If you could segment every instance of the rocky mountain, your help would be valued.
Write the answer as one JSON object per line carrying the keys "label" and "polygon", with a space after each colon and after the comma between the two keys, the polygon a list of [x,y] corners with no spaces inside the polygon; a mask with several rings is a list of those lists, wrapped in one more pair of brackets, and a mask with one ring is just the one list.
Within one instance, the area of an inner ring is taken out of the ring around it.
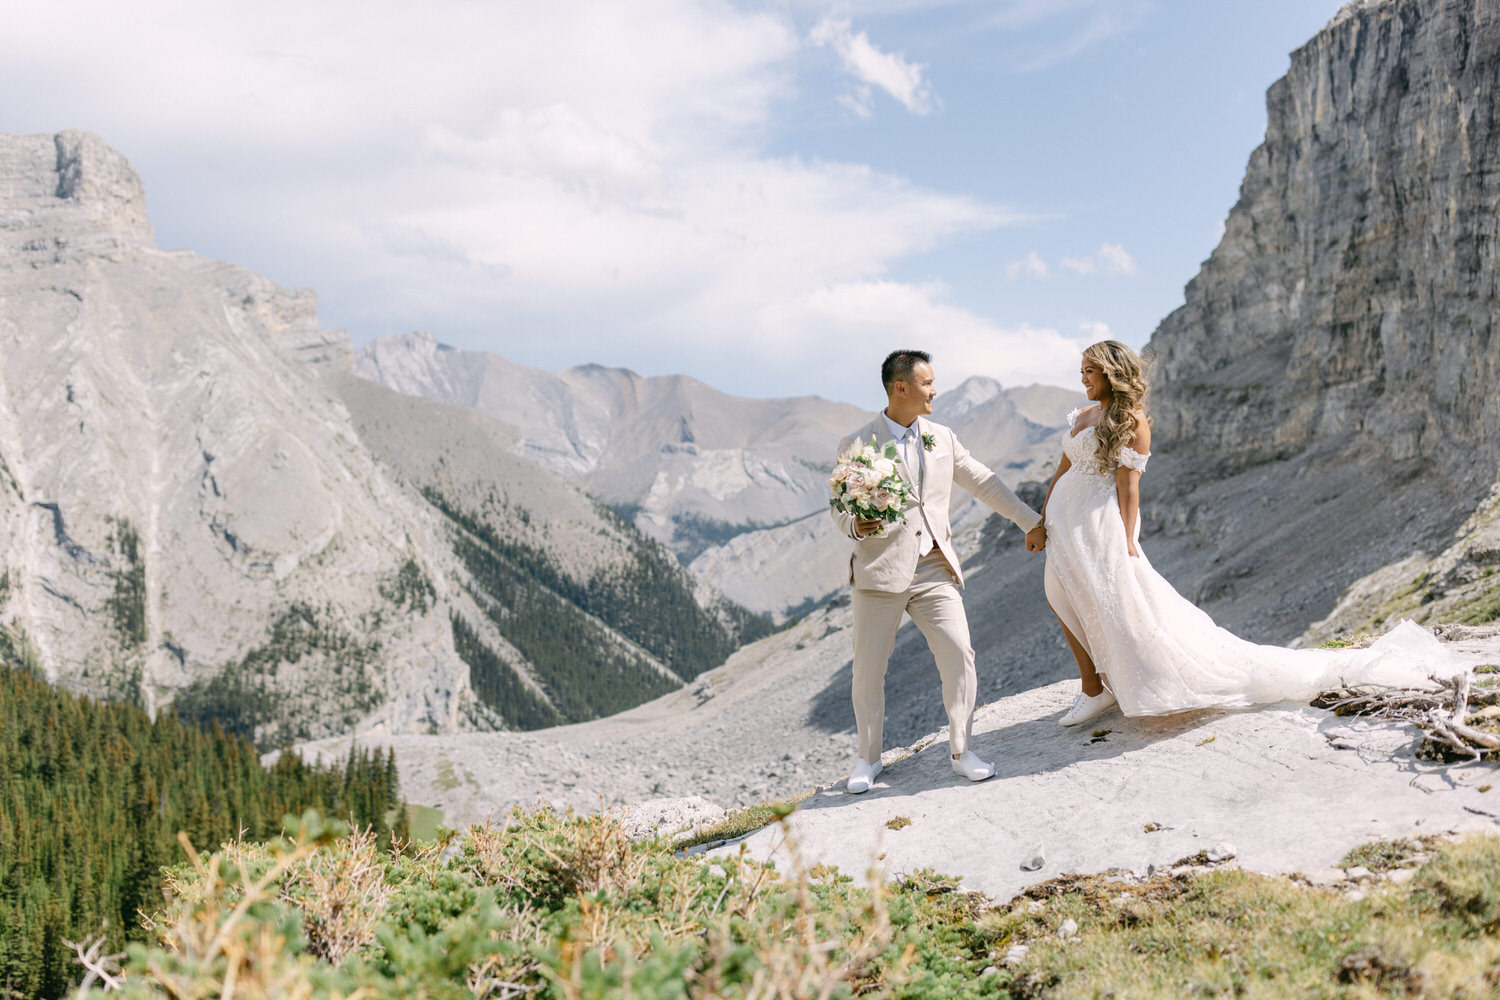
{"label": "rocky mountain", "polygon": [[[1185,304],[1162,321],[1146,350],[1155,360],[1153,461],[1142,481],[1143,543],[1155,567],[1221,624],[1255,641],[1290,643],[1391,623],[1397,614],[1480,623],[1500,617],[1492,494],[1500,477],[1500,398],[1490,389],[1500,372],[1494,317],[1500,314],[1500,222],[1491,186],[1500,170],[1500,24],[1487,5],[1469,0],[1377,0],[1349,5],[1292,57],[1288,74],[1268,89],[1266,141],[1253,152],[1221,242],[1185,291]],[[976,650],[981,703],[1075,673],[1042,591],[1042,560],[1027,557],[1014,534],[990,527],[966,566],[966,604]],[[929,654],[919,633],[908,626],[899,636],[888,677],[889,739],[917,739],[941,714]],[[847,678],[831,684],[811,710],[827,727],[851,727]]]}
{"label": "rocky mountain", "polygon": [[854,407],[814,397],[782,400],[749,399],[725,394],[687,376],[642,377],[628,370],[589,365],[552,373],[524,366],[496,354],[453,349],[422,333],[376,339],[356,354],[354,373],[401,392],[470,407],[518,426],[522,453],[567,477],[596,499],[630,516],[642,529],[688,559],[740,531],[783,524],[824,503],[830,445],[863,419]]}
{"label": "rocky mountain", "polygon": [[251,735],[264,743],[351,730],[419,731],[542,725],[597,717],[671,690],[713,665],[764,624],[708,594],[660,546],[515,449],[516,430],[473,411],[398,395],[347,374],[353,355],[346,333],[319,330],[312,293],[286,291],[240,268],[155,246],[140,181],[121,156],[87,133],[0,138],[0,632],[0,652],[72,688],[102,697],[126,697]]}
{"label": "rocky mountain", "polygon": [[[379,338],[357,351],[354,372],[397,391],[470,407],[517,425],[520,450],[561,474],[674,550],[700,581],[751,610],[786,620],[842,586],[838,555],[843,542],[826,519],[826,480],[837,441],[870,417],[864,410],[819,398],[751,399],[726,394],[686,376],[643,377],[627,370],[585,366],[552,373],[521,365],[496,354],[452,349],[424,333]],[[989,378],[972,378],[938,397],[934,418],[954,426],[972,451],[1014,483],[1052,460],[1064,418],[1081,394],[1043,385],[1007,389]],[[983,517],[967,505],[957,512],[963,524]],[[877,385],[871,395],[871,410],[879,406]]]}
{"label": "rocky mountain", "polygon": [[[1381,0],[1352,4],[1293,56],[1290,71],[1269,90],[1266,142],[1254,152],[1223,240],[1149,344],[1157,363],[1155,452],[1142,484],[1146,550],[1159,570],[1223,624],[1260,641],[1313,640],[1388,624],[1399,614],[1467,624],[1445,629],[1476,663],[1494,663],[1500,614],[1500,518],[1493,320],[1497,310],[1495,208],[1485,186],[1500,173],[1500,116],[1496,96],[1500,22],[1481,4],[1459,0]],[[397,751],[443,807],[466,816],[543,793],[565,804],[591,804],[598,759],[638,761],[609,775],[620,803],[661,795],[698,795],[731,806],[797,792],[841,777],[853,756],[848,605],[838,596],[781,633],[745,648],[693,686],[617,717],[540,734],[400,739]],[[976,651],[981,705],[1075,674],[1042,592],[1042,559],[1026,555],[1017,536],[992,520],[970,530],[965,601]],[[900,632],[887,677],[887,740],[894,746],[923,742],[944,717],[926,642],[910,625]],[[1064,737],[1051,716],[1064,705],[1067,683],[980,711],[996,756],[1008,754],[1016,788],[1049,767],[1046,746]],[[1204,718],[1131,724],[1120,745],[1065,750],[1109,799],[1112,763],[1159,747],[1168,778],[1199,748]],[[1219,738],[1261,747],[1331,725],[1301,710],[1211,720]],[[1257,826],[1251,842],[1267,852],[1312,848],[1288,864],[1325,864],[1344,847]],[[806,539],[760,550],[768,573],[820,559],[811,526]],[[1110,858],[1074,858],[1082,866],[1135,865],[1152,857],[1139,836],[1109,843]],[[1223,763],[1250,786],[1265,761],[1228,746]],[[835,823],[829,851],[864,862],[866,842]],[[1026,829],[1047,833],[1055,787],[1039,779],[1037,808]],[[1237,806],[1211,824],[1185,823],[1178,832],[1208,840],[1244,814]],[[995,395],[975,386],[939,399],[958,410],[986,405]],[[546,772],[515,778],[519,760],[557,758]],[[887,799],[869,797],[849,823],[868,825]],[[963,815],[974,815],[971,789],[952,789]],[[891,788],[914,791],[936,762]],[[1409,779],[1399,763],[1382,777],[1392,789]],[[1325,757],[1315,768],[1328,777],[1344,769]],[[1359,746],[1377,727],[1344,740]]]}
{"label": "rocky mountain", "polygon": [[[770,613],[779,620],[795,617],[847,585],[847,540],[833,529],[825,509],[821,508],[785,526],[745,532],[702,552],[688,566],[698,579],[713,582],[727,596],[749,609]],[[1080,393],[1051,386],[1028,386],[1006,389],[993,379],[973,376],[951,392],[940,393],[934,405],[934,419],[953,427],[965,445],[1013,488],[1025,479],[1046,478],[1059,452],[1068,412],[1084,400]],[[980,540],[979,528],[991,512],[961,491],[956,491],[950,513],[960,554],[967,556],[976,551]]]}
{"label": "rocky mountain", "polygon": [[1492,186],[1500,168],[1500,26],[1491,5],[1474,0],[1388,0],[1348,4],[1326,28],[1293,55],[1289,72],[1269,89],[1266,141],[1253,153],[1222,242],[1186,289],[1185,304],[1165,319],[1150,342],[1158,361],[1155,446],[1162,489],[1153,491],[1150,515],[1161,547],[1195,568],[1185,580],[1203,606],[1261,638],[1290,639],[1326,613],[1354,579],[1414,550],[1443,550],[1494,485],[1500,456],[1500,398],[1490,388],[1500,374],[1500,343],[1495,339],[1500,222]]}

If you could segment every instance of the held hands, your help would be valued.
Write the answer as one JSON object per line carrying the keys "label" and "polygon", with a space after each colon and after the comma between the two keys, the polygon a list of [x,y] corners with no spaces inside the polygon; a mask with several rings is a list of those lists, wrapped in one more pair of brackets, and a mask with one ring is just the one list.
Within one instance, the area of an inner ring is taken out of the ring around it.
{"label": "held hands", "polygon": [[1030,553],[1040,552],[1045,548],[1046,540],[1046,529],[1043,524],[1039,524],[1026,534],[1025,539],[1026,550]]}
{"label": "held hands", "polygon": [[856,518],[856,531],[860,536],[866,537],[883,533],[884,522],[878,519],[870,519]]}

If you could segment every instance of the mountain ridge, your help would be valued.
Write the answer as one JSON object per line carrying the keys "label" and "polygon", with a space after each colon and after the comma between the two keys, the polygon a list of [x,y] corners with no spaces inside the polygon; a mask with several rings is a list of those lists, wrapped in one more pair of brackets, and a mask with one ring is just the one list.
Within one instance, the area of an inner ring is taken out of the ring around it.
{"label": "mountain ridge", "polygon": [[[732,396],[688,375],[640,376],[628,369],[583,364],[554,373],[523,365],[496,353],[456,349],[422,332],[376,338],[356,353],[355,373],[403,393],[425,396],[519,422],[520,447],[672,549],[702,584],[721,591],[749,609],[786,620],[837,590],[845,582],[836,567],[843,539],[812,515],[826,510],[827,482],[838,440],[867,421],[879,404],[867,410],[813,396],[762,399]],[[993,379],[977,376],[938,396],[934,419],[953,424],[969,449],[1011,483],[1044,473],[1076,393],[1047,385],[1006,389]],[[964,502],[953,513],[963,527],[982,515]],[[787,556],[794,548],[805,553],[799,560]]]}
{"label": "mountain ridge", "polygon": [[[581,720],[659,695],[715,664],[760,622],[703,590],[665,553],[555,475],[520,455],[506,426],[420,400],[361,424],[350,412],[369,396],[346,374],[354,355],[346,332],[320,329],[312,292],[283,289],[243,268],[155,246],[140,180],[121,155],[86,132],[0,138],[0,575],[1,646],[59,683],[96,697],[131,699],[154,711],[171,702],[183,718],[219,723],[264,745],[351,730],[434,731]],[[463,441],[464,461],[495,471],[485,488],[430,467],[400,471],[386,443],[415,440],[428,456],[451,454]],[[578,696],[566,661],[537,629],[565,630],[613,680],[599,700]],[[640,608],[646,585],[659,600],[659,617]]]}

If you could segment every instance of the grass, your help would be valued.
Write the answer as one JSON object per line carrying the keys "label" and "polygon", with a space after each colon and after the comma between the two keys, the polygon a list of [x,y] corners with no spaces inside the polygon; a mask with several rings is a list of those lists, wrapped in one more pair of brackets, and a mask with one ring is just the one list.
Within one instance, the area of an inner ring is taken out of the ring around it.
{"label": "grass", "polygon": [[[1297,885],[1295,881],[1224,868],[1198,877],[1163,876],[1138,885],[1126,885],[1103,876],[1070,877],[1034,888],[1028,895],[1047,901],[1038,913],[1020,905],[1000,919],[1004,940],[1024,940],[1032,944],[1024,959],[1011,970],[1010,995],[1055,1000],[1112,996],[1148,1000],[1185,997],[1306,998],[1359,998],[1383,996],[1494,997],[1500,982],[1500,838],[1479,838],[1441,846],[1403,885],[1390,884],[1360,896]],[[1415,843],[1399,841],[1358,847],[1348,856],[1370,867],[1405,858]],[[1056,931],[1069,918],[1081,928],[1075,940],[1061,941]]]}
{"label": "grass", "polygon": [[461,778],[451,760],[442,757],[437,764],[437,775],[433,785],[441,791],[450,791],[458,788],[465,783],[477,792],[481,790],[472,772],[465,768]]}
{"label": "grass", "polygon": [[1409,866],[1412,861],[1424,859],[1429,851],[1440,842],[1439,838],[1428,837],[1415,840],[1406,838],[1370,842],[1351,849],[1338,864],[1340,868],[1362,866],[1376,872],[1382,872]]}
{"label": "grass", "polygon": [[443,814],[441,809],[417,805],[407,804],[408,818],[412,839],[420,844],[440,840]]}
{"label": "grass", "polygon": [[1485,624],[1500,619],[1500,586],[1495,586],[1467,601],[1450,609],[1447,615],[1464,624],[1473,625]]}
{"label": "grass", "polygon": [[862,884],[828,865],[779,871],[739,855],[686,858],[666,842],[631,842],[613,816],[564,817],[542,808],[405,854],[378,854],[356,833],[315,828],[273,845],[230,844],[221,854],[174,870],[167,906],[147,923],[153,939],[130,950],[122,1000],[187,996],[369,998],[498,996],[656,1000],[703,998],[844,997],[1177,1000],[1182,997],[1270,998],[1494,997],[1500,985],[1500,837],[1371,843],[1356,848],[1344,859],[1376,869],[1423,859],[1405,882],[1362,883],[1360,894],[1222,867],[1202,874],[1169,873],[1138,883],[1110,873],[1062,876],[1034,886],[1008,906],[962,890],[957,880],[928,870]]}
{"label": "grass", "polygon": [[814,794],[816,789],[809,790],[791,798],[773,803],[756,805],[731,812],[721,821],[700,831],[694,832],[672,842],[673,849],[680,851],[699,846],[734,840],[765,827],[790,814],[796,806]]}
{"label": "grass", "polygon": [[[1432,574],[1422,573],[1406,585],[1391,593],[1363,624],[1356,626],[1356,634],[1323,642],[1319,648],[1363,647],[1381,634],[1370,629],[1381,629],[1400,618],[1409,617],[1421,624],[1435,622],[1480,625],[1500,621],[1500,585],[1495,585],[1467,596],[1448,596],[1441,590],[1430,587]],[[1478,579],[1486,581],[1494,576],[1494,569],[1487,569]]]}
{"label": "grass", "polygon": [[1398,617],[1414,616],[1423,603],[1423,590],[1429,583],[1432,575],[1428,572],[1422,572],[1407,585],[1389,596],[1376,611],[1371,619],[1371,624],[1379,627]]}
{"label": "grass", "polygon": [[1368,645],[1383,634],[1364,631],[1350,635],[1331,639],[1320,644],[1317,648],[1328,649],[1361,648]]}
{"label": "grass", "polygon": [[385,814],[385,822],[388,828],[396,829],[397,810],[404,807],[406,811],[407,827],[410,839],[416,845],[424,845],[441,841],[449,831],[442,823],[443,813],[441,809],[404,803],[400,806],[388,809]]}

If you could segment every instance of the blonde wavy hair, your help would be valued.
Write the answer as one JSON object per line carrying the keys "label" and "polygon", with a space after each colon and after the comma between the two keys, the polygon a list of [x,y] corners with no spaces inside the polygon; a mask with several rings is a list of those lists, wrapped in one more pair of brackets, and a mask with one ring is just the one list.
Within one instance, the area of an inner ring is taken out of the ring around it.
{"label": "blonde wavy hair", "polygon": [[1149,364],[1127,345],[1114,340],[1105,340],[1089,346],[1083,353],[1083,361],[1098,367],[1108,380],[1110,396],[1095,427],[1096,445],[1095,457],[1101,469],[1109,469],[1116,463],[1120,449],[1133,440],[1142,423],[1151,424],[1146,404],[1149,393]]}

